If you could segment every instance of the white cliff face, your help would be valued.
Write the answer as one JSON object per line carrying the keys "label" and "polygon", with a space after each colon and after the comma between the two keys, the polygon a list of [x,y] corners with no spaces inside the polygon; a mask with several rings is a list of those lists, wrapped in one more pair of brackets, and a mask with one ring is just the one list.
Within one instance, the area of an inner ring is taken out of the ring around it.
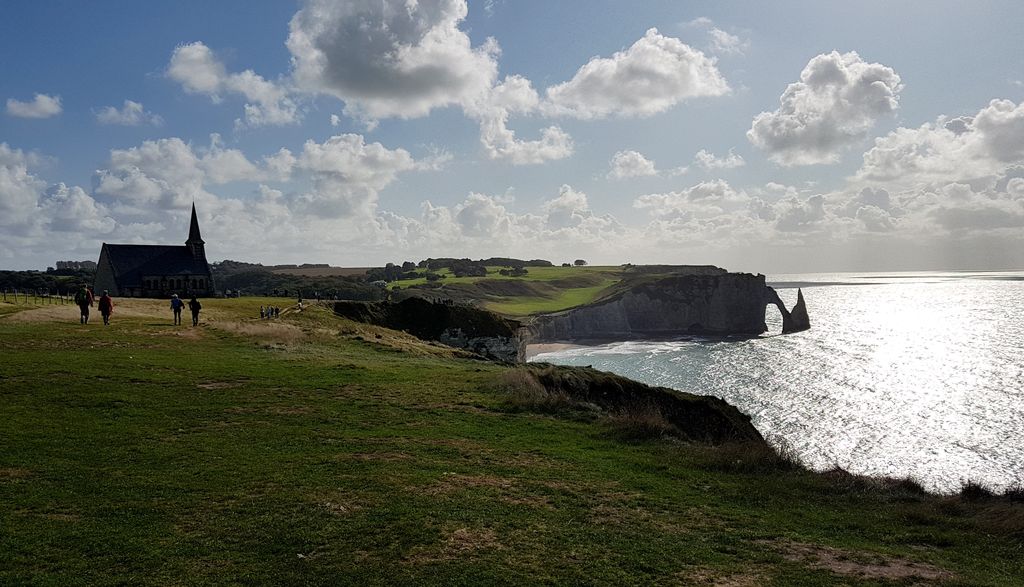
{"label": "white cliff face", "polygon": [[604,301],[554,314],[537,317],[531,325],[532,342],[595,339],[616,340],[686,334],[759,334],[765,331],[764,311],[767,300],[764,275],[723,273],[716,275],[675,275],[651,281],[643,281]]}

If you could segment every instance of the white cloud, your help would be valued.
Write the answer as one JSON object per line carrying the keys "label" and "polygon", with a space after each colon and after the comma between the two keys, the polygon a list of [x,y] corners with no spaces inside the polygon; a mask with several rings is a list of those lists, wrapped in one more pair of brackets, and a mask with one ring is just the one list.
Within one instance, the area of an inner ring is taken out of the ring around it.
{"label": "white cloud", "polygon": [[154,126],[159,126],[163,124],[163,119],[159,116],[145,110],[141,103],[126,99],[123,104],[122,108],[118,109],[112,106],[107,106],[95,113],[97,122],[101,124],[132,126],[137,126],[143,124],[150,124]]}
{"label": "white cloud", "polygon": [[222,93],[238,93],[249,101],[244,106],[244,124],[240,120],[239,125],[259,126],[295,124],[301,119],[296,103],[290,96],[286,86],[265,79],[251,70],[246,70],[240,73],[228,73],[224,65],[202,41],[178,46],[172,54],[167,71],[168,77],[182,85],[186,92],[207,95],[216,103],[220,101]]}
{"label": "white cloud", "polygon": [[0,142],[0,226],[12,226],[24,223],[34,212],[39,195],[47,184],[31,173],[28,168],[34,163],[32,155],[10,147],[5,143]]}
{"label": "white cloud", "polygon": [[906,185],[960,181],[971,182],[1000,172],[1009,164],[1024,162],[1024,103],[1016,104],[1008,100],[994,100],[971,117],[939,117],[935,123],[929,123],[915,129],[901,127],[882,137],[875,139],[874,146],[864,154],[862,165],[856,175],[858,180]]}
{"label": "white cloud", "polygon": [[107,234],[112,231],[116,224],[106,207],[98,203],[81,188],[77,186],[67,186],[62,182],[47,190],[40,202],[40,212],[48,221],[48,230],[69,233]]}
{"label": "white cloud", "polygon": [[755,117],[747,136],[754,145],[766,151],[773,161],[786,166],[831,163],[837,162],[842,149],[862,139],[879,118],[896,110],[902,85],[899,77],[893,69],[877,63],[867,63],[855,52],[841,54],[834,51],[811,59],[800,75],[800,81],[789,85],[780,98],[781,106],[773,112],[763,112]]}
{"label": "white cloud", "polygon": [[633,150],[617,151],[613,156],[610,162],[610,170],[608,174],[608,178],[619,179],[624,179],[636,177],[653,176],[659,174],[654,162],[648,159],[642,154]]}
{"label": "white cloud", "polygon": [[[41,157],[9,147],[6,143],[0,143],[0,225],[8,238],[0,240],[0,256],[8,256],[15,252],[22,255],[39,250],[46,251],[60,245],[68,235],[75,242],[85,236],[107,233],[115,226],[106,209],[77,186],[69,187],[62,183],[51,187],[29,170],[41,161]],[[66,233],[59,238],[54,238],[55,233]]]}
{"label": "white cloud", "polygon": [[741,38],[740,36],[730,33],[715,26],[713,21],[706,17],[699,17],[684,24],[687,26],[702,29],[707,33],[709,41],[709,48],[712,53],[723,55],[741,55],[749,49],[750,44],[749,40]]}
{"label": "white cloud", "polygon": [[711,153],[702,148],[695,156],[695,163],[704,170],[731,169],[744,166],[746,163],[742,156],[735,154],[731,148],[725,157],[719,157]]}
{"label": "white cloud", "polygon": [[308,91],[327,93],[345,101],[347,115],[368,120],[389,117],[412,118],[426,115],[434,108],[471,103],[492,87],[497,77],[497,44],[492,40],[474,48],[467,34],[458,27],[469,11],[465,0],[420,0],[415,2],[368,0],[337,2],[330,0],[307,0],[291,20],[287,46],[292,55],[294,76],[300,87]]}
{"label": "white cloud", "polygon": [[509,76],[464,108],[467,115],[477,120],[480,125],[480,141],[490,159],[505,159],[516,165],[535,164],[566,158],[573,153],[574,146],[571,137],[558,126],[550,126],[541,130],[541,138],[536,140],[524,140],[517,138],[514,131],[508,128],[510,113],[527,114],[536,111],[541,100],[529,80],[520,76]]}
{"label": "white cloud", "polygon": [[43,119],[59,115],[62,111],[61,96],[51,96],[44,94],[37,93],[32,101],[25,102],[10,98],[6,101],[6,111],[8,115],[23,118]]}
{"label": "white cloud", "polygon": [[548,88],[543,111],[550,115],[593,119],[611,116],[649,116],[663,112],[685,99],[709,96],[719,96],[729,92],[729,86],[716,67],[715,60],[675,38],[662,36],[654,27],[629,48],[616,53],[610,58],[595,57],[579,69],[571,80]]}

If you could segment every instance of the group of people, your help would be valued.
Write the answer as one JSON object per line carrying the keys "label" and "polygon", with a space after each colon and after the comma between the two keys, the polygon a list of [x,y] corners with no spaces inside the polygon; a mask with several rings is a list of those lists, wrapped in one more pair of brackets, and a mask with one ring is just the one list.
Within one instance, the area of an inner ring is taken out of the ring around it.
{"label": "group of people", "polygon": [[[92,289],[86,286],[82,286],[76,294],[74,299],[80,310],[80,324],[88,324],[90,313],[90,309],[96,301]],[[98,301],[98,308],[103,319],[104,325],[109,325],[109,319],[114,307],[113,301],[108,290],[104,290],[103,294]]]}
{"label": "group of people", "polygon": [[[192,326],[198,326],[200,312],[202,305],[195,295],[186,303],[173,293],[170,304],[175,325],[180,325],[182,310],[187,306],[190,310],[192,317]],[[94,294],[90,287],[83,285],[75,295],[74,300],[80,309],[80,323],[84,325],[89,323],[90,309],[97,303]],[[104,325],[109,325],[109,320],[114,308],[113,298],[109,295],[109,290],[104,290],[103,294],[98,301],[98,308],[103,319]]]}
{"label": "group of people", "polygon": [[260,319],[265,319],[276,318],[280,316],[280,308],[275,306],[260,306]]}
{"label": "group of people", "polygon": [[192,317],[192,326],[198,326],[199,314],[202,306],[194,294],[192,298],[187,304],[180,299],[177,294],[173,294],[170,305],[174,316],[174,325],[181,325],[181,317],[182,309],[187,305],[190,310]]}

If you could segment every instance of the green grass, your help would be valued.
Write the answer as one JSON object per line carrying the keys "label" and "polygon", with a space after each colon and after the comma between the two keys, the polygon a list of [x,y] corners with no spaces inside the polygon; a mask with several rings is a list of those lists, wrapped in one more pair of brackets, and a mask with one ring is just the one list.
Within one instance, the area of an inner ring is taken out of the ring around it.
{"label": "green grass", "polygon": [[[836,574],[818,564],[828,552],[844,561],[913,561],[949,571],[949,585],[1017,585],[1024,571],[1021,535],[998,524],[1022,510],[990,512],[985,504],[871,491],[800,470],[752,470],[739,465],[743,452],[658,440],[623,443],[601,419],[511,411],[496,383],[506,369],[489,363],[398,351],[365,332],[343,335],[351,327],[317,307],[270,323],[251,319],[259,305],[274,300],[207,300],[201,328],[173,327],[161,301],[145,316],[146,303],[120,305],[111,326],[79,326],[75,309],[33,322],[28,314],[0,317],[0,584],[80,585],[123,584],[483,585],[488,584],[710,584],[715,581],[772,585],[880,584],[880,579]],[[919,583],[905,576],[890,584]]]}
{"label": "green grass", "polygon": [[[447,268],[438,270],[434,273],[444,276],[442,284],[473,283],[487,279],[511,279],[529,281],[548,281],[568,278],[580,275],[597,274],[611,276],[616,280],[621,272],[621,267],[615,266],[553,267],[527,267],[527,275],[520,277],[512,278],[500,275],[499,271],[508,268],[495,266],[487,267],[488,275],[475,277],[455,277]],[[396,281],[389,283],[388,287],[392,289],[397,286],[403,288],[428,283],[425,277],[415,279]]]}
{"label": "green grass", "polygon": [[610,280],[598,286],[575,288],[562,290],[552,297],[510,297],[486,303],[485,307],[492,311],[513,316],[525,316],[540,313],[555,312],[589,303],[595,299],[612,284],[614,280]]}
{"label": "green grass", "polygon": [[[522,317],[534,314],[558,311],[593,302],[622,278],[622,268],[615,266],[587,266],[583,267],[528,267],[528,275],[512,278],[500,275],[501,267],[488,267],[488,275],[484,277],[454,277],[447,269],[439,270],[437,274],[447,276],[434,284],[449,293],[459,289],[458,295],[470,298],[490,310],[515,317]],[[510,288],[516,286],[522,290],[513,295],[476,291],[486,282],[500,289],[503,284]],[[388,286],[404,288],[426,285],[425,277],[416,279],[393,282]]]}

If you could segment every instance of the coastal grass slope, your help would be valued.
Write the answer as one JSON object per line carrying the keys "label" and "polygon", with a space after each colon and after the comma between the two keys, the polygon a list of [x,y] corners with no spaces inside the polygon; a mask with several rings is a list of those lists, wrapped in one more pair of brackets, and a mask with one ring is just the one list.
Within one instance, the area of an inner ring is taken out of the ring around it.
{"label": "coastal grass slope", "polygon": [[495,312],[514,317],[525,317],[533,314],[558,311],[590,303],[622,279],[624,272],[622,267],[616,266],[554,267],[527,267],[528,273],[521,277],[506,277],[499,273],[504,267],[487,267],[487,276],[456,277],[447,269],[438,269],[437,274],[445,277],[431,285],[423,278],[392,282],[389,287],[400,290],[412,287],[428,297],[432,291],[459,301],[473,303]]}
{"label": "coastal grass slope", "polygon": [[536,386],[520,367],[502,367],[396,332],[339,319],[323,307],[289,308],[276,322],[253,319],[259,306],[275,299],[206,300],[201,327],[174,327],[164,301],[126,300],[118,304],[111,326],[80,326],[74,306],[0,306],[0,584],[306,584],[310,585],[655,584],[859,585],[896,584],[1017,585],[1024,574],[1024,505],[976,492],[963,496],[928,496],[911,483],[873,481],[841,473],[810,473],[757,443],[714,445],[673,440],[629,413],[609,413],[584,402],[523,400]]}

